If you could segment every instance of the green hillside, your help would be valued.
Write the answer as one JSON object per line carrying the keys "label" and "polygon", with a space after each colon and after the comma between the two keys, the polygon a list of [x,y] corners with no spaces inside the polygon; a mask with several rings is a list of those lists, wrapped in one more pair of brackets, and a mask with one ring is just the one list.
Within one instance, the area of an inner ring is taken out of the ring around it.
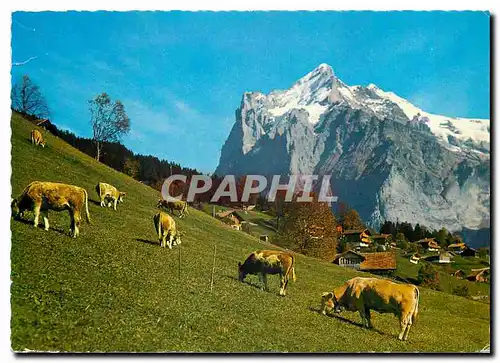
{"label": "green hillside", "polygon": [[[180,230],[185,233],[181,247],[181,277],[178,279],[179,247],[163,249],[158,246],[152,219],[160,193],[88,157],[52,135],[45,135],[48,145],[43,149],[32,146],[28,138],[32,125],[15,114],[12,119],[12,193],[16,197],[28,183],[35,180],[64,182],[85,187],[89,193],[92,225],[82,222],[78,239],[68,237],[69,219],[67,212],[49,212],[51,231],[35,228],[29,223],[11,220],[12,237],[11,252],[11,338],[13,350],[86,351],[98,352],[121,351],[175,351],[210,352],[214,351],[251,352],[270,351],[293,352],[380,351],[477,351],[489,343],[490,327],[489,305],[421,288],[420,313],[406,343],[397,340],[399,325],[395,316],[373,313],[374,330],[362,329],[358,313],[344,313],[340,316],[323,317],[317,312],[321,295],[349,278],[362,274],[311,258],[297,256],[297,283],[290,282],[287,297],[278,297],[278,277],[269,277],[270,292],[259,291],[257,277],[248,277],[248,284],[237,281],[237,261],[243,261],[252,250],[267,247],[247,234],[232,230],[203,212],[192,209],[185,219],[176,219]],[[116,211],[98,206],[94,187],[98,181],[105,181],[126,192],[125,202]],[[215,244],[217,248],[214,290],[210,292],[210,279]]]}

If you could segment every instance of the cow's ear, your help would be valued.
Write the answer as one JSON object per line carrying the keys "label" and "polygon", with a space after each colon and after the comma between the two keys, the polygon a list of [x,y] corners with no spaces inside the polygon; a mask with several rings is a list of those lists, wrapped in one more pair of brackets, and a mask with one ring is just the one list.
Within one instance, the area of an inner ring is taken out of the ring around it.
{"label": "cow's ear", "polygon": [[332,299],[334,295],[333,292],[324,292],[322,295],[323,299]]}

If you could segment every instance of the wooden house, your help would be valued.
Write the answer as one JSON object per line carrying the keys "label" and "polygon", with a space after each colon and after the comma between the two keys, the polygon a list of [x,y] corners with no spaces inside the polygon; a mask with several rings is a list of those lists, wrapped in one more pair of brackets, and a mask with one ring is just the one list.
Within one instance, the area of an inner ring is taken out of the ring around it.
{"label": "wooden house", "polygon": [[371,237],[372,233],[367,229],[362,230],[344,230],[342,233],[341,238],[348,243],[350,243],[354,248],[358,250],[361,248],[372,246],[373,242]]}
{"label": "wooden house", "polygon": [[477,269],[471,269],[471,274],[468,275],[467,278],[469,281],[480,282],[488,282],[490,277],[490,269],[488,266],[487,268]]}
{"label": "wooden house", "polygon": [[452,274],[451,275],[456,278],[459,279],[463,279],[467,276],[465,276],[465,272],[462,270],[460,269],[456,271]]}
{"label": "wooden house", "polygon": [[414,242],[414,243],[418,244],[424,251],[429,252],[435,252],[439,251],[440,248],[438,243],[436,242],[434,238],[425,238]]}
{"label": "wooden house", "polygon": [[216,214],[217,217],[222,220],[226,223],[230,225],[232,229],[241,230],[242,228],[242,222],[244,222],[243,218],[234,210],[228,209],[230,210],[223,211]]}
{"label": "wooden house", "polygon": [[388,238],[393,236],[390,234],[373,234],[371,237],[374,242],[380,245],[385,245],[389,242],[390,238]]}
{"label": "wooden house", "polygon": [[462,251],[461,256],[466,257],[477,257],[477,250],[466,245],[466,248]]}
{"label": "wooden house", "polygon": [[451,261],[453,257],[450,253],[446,251],[443,251],[438,254],[439,255],[434,255],[426,257],[425,260],[429,262],[439,263],[442,264],[451,263]]}
{"label": "wooden house", "polygon": [[353,251],[347,251],[336,256],[332,262],[340,266],[356,269],[356,270],[370,272],[376,274],[387,274],[396,270],[396,257],[394,252],[384,252],[360,253]]}
{"label": "wooden house", "polygon": [[461,254],[466,247],[465,243],[455,243],[448,245],[448,250],[453,252],[457,254]]}
{"label": "wooden house", "polygon": [[411,256],[410,257],[409,259],[410,263],[416,264],[420,261],[421,257],[418,253],[416,253]]}

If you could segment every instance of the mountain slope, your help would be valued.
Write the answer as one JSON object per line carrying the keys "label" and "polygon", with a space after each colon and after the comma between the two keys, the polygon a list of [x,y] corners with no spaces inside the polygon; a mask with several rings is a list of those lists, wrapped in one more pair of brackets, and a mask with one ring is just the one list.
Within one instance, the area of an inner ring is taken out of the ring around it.
{"label": "mountain slope", "polygon": [[[17,196],[28,182],[35,180],[61,181],[86,187],[91,199],[90,210],[93,225],[82,224],[79,238],[73,239],[68,236],[69,219],[67,213],[50,212],[51,229],[47,232],[28,223],[11,220],[11,340],[13,350],[99,351],[323,351],[477,351],[489,343],[489,305],[421,288],[420,314],[407,343],[396,340],[399,327],[396,319],[391,315],[373,314],[373,322],[377,330],[370,331],[359,327],[360,317],[354,313],[343,313],[341,318],[320,316],[316,310],[322,293],[356,275],[365,275],[324,262],[297,255],[297,282],[289,284],[288,297],[278,297],[278,282],[276,277],[269,277],[270,292],[260,291],[257,277],[249,277],[249,283],[240,283],[236,278],[237,261],[242,261],[253,250],[267,246],[246,234],[230,229],[206,214],[192,209],[188,218],[175,220],[185,234],[181,248],[181,280],[178,279],[179,248],[163,249],[157,245],[152,219],[158,195],[156,191],[92,159],[51,135],[45,135],[48,144],[44,150],[30,145],[29,134],[33,126],[15,114],[12,119],[12,195]],[[106,181],[129,193],[116,212],[97,206],[94,186],[99,181]],[[215,243],[217,248],[213,293],[209,291]]]}
{"label": "mountain slope", "polygon": [[236,121],[223,147],[216,174],[318,174],[331,175],[332,190],[339,198],[361,212],[361,217],[376,228],[385,220],[405,220],[438,229],[444,226],[451,231],[474,230],[490,227],[490,165],[489,120],[454,118],[426,113],[393,93],[384,91],[375,86],[348,86],[336,77],[330,66],[323,64],[294,84],[289,90],[272,92],[267,95],[257,92],[246,92],[236,113]]}

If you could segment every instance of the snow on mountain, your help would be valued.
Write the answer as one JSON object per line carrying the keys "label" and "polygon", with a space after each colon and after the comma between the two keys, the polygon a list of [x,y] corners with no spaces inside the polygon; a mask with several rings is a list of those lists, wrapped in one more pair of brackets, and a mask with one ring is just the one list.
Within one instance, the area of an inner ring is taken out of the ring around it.
{"label": "snow on mountain", "polygon": [[258,92],[258,96],[265,99],[266,109],[270,117],[267,123],[272,123],[280,119],[288,112],[294,109],[301,109],[307,111],[309,124],[317,125],[323,115],[336,103],[344,102],[354,109],[369,109],[376,115],[383,119],[392,117],[395,112],[395,108],[399,108],[411,123],[424,123],[430,128],[431,132],[447,145],[449,150],[460,152],[464,145],[478,152],[489,153],[490,127],[490,119],[473,119],[432,114],[424,111],[392,92],[387,92],[370,83],[367,87],[359,86],[348,86],[336,77],[331,67],[324,63],[297,81],[290,89],[282,91],[278,90],[271,92],[268,96]]}
{"label": "snow on mountain", "polygon": [[417,121],[424,122],[428,125],[432,133],[450,145],[453,138],[463,141],[471,140],[477,142],[489,145],[490,139],[490,119],[475,119],[452,117],[432,114],[424,111],[392,92],[386,92],[371,84],[367,87],[372,90],[380,97],[391,101],[398,105],[410,121],[416,119]]}

